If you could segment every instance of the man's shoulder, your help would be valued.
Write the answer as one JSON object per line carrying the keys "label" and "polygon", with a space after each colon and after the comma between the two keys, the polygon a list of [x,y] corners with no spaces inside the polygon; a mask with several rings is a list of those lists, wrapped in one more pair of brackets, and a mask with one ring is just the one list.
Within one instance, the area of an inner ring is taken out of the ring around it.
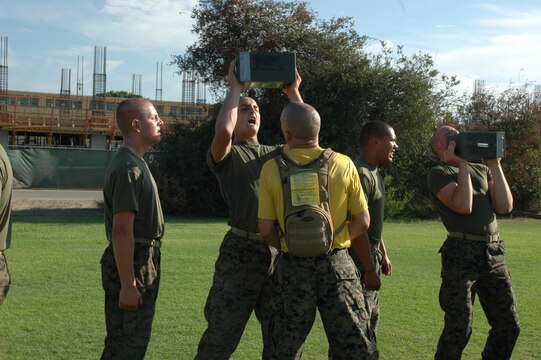
{"label": "man's shoulder", "polygon": [[138,158],[130,153],[119,150],[113,157],[110,162],[106,170],[106,174],[110,176],[120,173],[125,173],[132,172],[136,174],[142,173],[145,167],[143,166],[144,160]]}
{"label": "man's shoulder", "polygon": [[245,154],[256,154],[260,156],[265,155],[270,153],[274,153],[278,155],[282,146],[280,145],[265,145],[257,143],[249,142],[243,142],[239,143],[236,143],[232,145],[230,153],[237,156],[245,156]]}
{"label": "man's shoulder", "polygon": [[276,157],[274,157],[267,159],[263,164],[261,170],[261,175],[262,177],[264,173],[267,174],[272,171],[278,170],[278,164],[276,160]]}
{"label": "man's shoulder", "polygon": [[[458,168],[452,165],[448,164],[444,162],[439,162],[431,167],[429,171],[431,173],[439,173],[437,172],[450,174],[451,173],[456,173],[458,172]],[[477,171],[487,171],[488,167],[482,163],[478,163],[468,162],[468,167]]]}
{"label": "man's shoulder", "polygon": [[429,170],[429,174],[432,173],[432,174],[439,173],[448,173],[457,172],[458,168],[452,166],[452,165],[442,162],[438,162],[438,163],[432,166]]}
{"label": "man's shoulder", "polygon": [[337,159],[351,161],[353,160],[348,156],[340,152],[336,151],[331,148],[323,148],[323,151],[328,151],[329,149],[332,153],[333,159]]}
{"label": "man's shoulder", "polygon": [[489,169],[485,164],[479,163],[470,163],[469,161],[468,165],[472,168],[478,170],[485,171]]}
{"label": "man's shoulder", "polygon": [[344,154],[339,152],[333,151],[334,153],[332,159],[332,160],[337,166],[341,166],[345,167],[354,166],[352,159],[348,156]]}
{"label": "man's shoulder", "polygon": [[113,167],[129,167],[140,166],[141,164],[144,160],[140,159],[134,155],[127,151],[125,151],[119,150],[112,158],[110,162],[110,166]]}
{"label": "man's shoulder", "polygon": [[378,174],[378,169],[379,168],[371,166],[373,167],[368,166],[365,164],[357,165],[359,164],[355,163],[357,171],[358,171],[360,176],[368,177],[373,178]]}

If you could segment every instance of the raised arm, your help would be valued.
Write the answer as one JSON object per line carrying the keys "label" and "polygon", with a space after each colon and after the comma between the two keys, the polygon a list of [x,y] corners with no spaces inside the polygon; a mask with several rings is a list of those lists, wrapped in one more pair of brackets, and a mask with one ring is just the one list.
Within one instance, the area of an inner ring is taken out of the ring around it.
{"label": "raised arm", "polygon": [[492,181],[489,182],[489,189],[495,212],[502,214],[507,214],[511,212],[513,208],[513,197],[500,163],[500,159],[484,159],[483,162],[490,168],[492,175]]}
{"label": "raised arm", "polygon": [[235,59],[230,63],[228,75],[226,79],[229,85],[229,90],[225,100],[220,109],[215,126],[215,134],[211,146],[211,153],[213,161],[218,164],[223,159],[224,159],[231,149],[232,143],[233,133],[237,121],[238,105],[241,92],[249,87],[249,84],[244,84],[239,82],[235,75],[234,69],[235,67]]}
{"label": "raised arm", "polygon": [[296,76],[295,77],[295,81],[288,86],[282,89],[282,91],[288,98],[290,102],[303,102],[303,100],[300,94],[299,88],[302,81],[302,79],[299,73],[296,68],[295,72]]}
{"label": "raised arm", "polygon": [[437,197],[443,204],[459,214],[468,215],[472,213],[473,197],[473,191],[471,179],[468,169],[468,165],[465,160],[455,155],[456,142],[451,141],[446,151],[444,152],[442,160],[449,164],[459,168],[457,182],[451,182],[444,187],[437,193]]}

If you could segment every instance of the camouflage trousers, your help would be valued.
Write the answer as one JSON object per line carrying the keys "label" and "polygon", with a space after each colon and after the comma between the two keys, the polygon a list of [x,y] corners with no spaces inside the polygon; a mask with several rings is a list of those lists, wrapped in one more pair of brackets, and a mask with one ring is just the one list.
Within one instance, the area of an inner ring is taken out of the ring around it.
{"label": "camouflage trousers", "polygon": [[379,359],[375,336],[370,326],[358,270],[357,269],[347,250],[338,250],[331,254],[308,258],[297,257],[284,253],[278,258],[275,272],[273,276],[273,313],[271,325],[272,348],[272,358],[278,360],[297,359],[301,358],[305,340],[311,329],[316,317],[316,309],[319,310],[329,344],[328,359]]}
{"label": "camouflage trousers", "polygon": [[245,327],[253,311],[261,325],[264,349],[263,349],[262,359],[270,359],[269,334],[268,330],[270,318],[271,277],[276,250],[261,241],[249,240],[228,232],[224,237],[216,263],[213,281],[206,303],[204,311],[208,326],[200,341],[196,358],[204,360],[215,359],[228,359],[235,350],[240,340]]}
{"label": "camouflage trousers", "polygon": [[0,250],[0,305],[4,302],[8,292],[11,283],[11,279],[6,258],[5,255],[5,251]]}
{"label": "camouflage trousers", "polygon": [[440,305],[445,314],[444,319],[444,327],[438,345],[435,359],[460,359],[463,351],[468,342],[472,332],[473,306],[477,295],[491,328],[482,355],[482,359],[510,359],[514,347],[520,331],[515,296],[512,287],[510,276],[505,261],[505,248],[504,241],[489,243],[452,238],[450,237],[444,243],[440,250],[442,263],[442,280],[439,297]]}
{"label": "camouflage trousers", "polygon": [[101,259],[102,277],[102,282],[105,293],[105,316],[107,333],[104,343],[104,348],[101,359],[124,359],[129,360],[144,359],[148,344],[150,340],[152,324],[159,287],[160,279],[160,249],[147,245],[136,243],[134,251],[134,265],[137,287],[143,298],[143,304],[135,311],[127,311],[119,308],[120,280],[115,261],[112,244],[107,247]]}
{"label": "camouflage trousers", "polygon": [[[373,290],[368,290],[363,287],[363,292],[367,306],[367,310],[369,314],[370,324],[372,329],[376,335],[379,323],[380,316],[380,312],[379,291]],[[381,278],[383,256],[379,249],[379,243],[370,242],[370,249],[375,271]],[[352,247],[350,247],[349,252],[356,265],[360,272],[361,281],[364,285],[364,276],[365,272],[361,263],[357,257]]]}

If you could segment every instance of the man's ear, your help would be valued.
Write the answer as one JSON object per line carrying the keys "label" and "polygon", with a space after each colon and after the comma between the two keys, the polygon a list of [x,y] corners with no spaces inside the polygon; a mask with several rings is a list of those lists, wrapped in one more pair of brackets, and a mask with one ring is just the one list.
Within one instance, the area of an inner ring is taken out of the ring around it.
{"label": "man's ear", "polygon": [[284,137],[287,143],[288,142],[292,140],[292,136],[290,131],[288,130],[283,130]]}
{"label": "man's ear", "polygon": [[133,119],[131,123],[132,128],[136,130],[137,131],[139,131],[140,126],[139,121],[138,119]]}

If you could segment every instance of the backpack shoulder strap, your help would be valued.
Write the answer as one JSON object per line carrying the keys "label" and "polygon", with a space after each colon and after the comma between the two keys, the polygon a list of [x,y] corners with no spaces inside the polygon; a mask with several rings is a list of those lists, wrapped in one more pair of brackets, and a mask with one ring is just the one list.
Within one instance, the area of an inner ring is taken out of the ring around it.
{"label": "backpack shoulder strap", "polygon": [[[322,160],[322,166],[321,164],[322,169],[325,166],[330,166],[330,163],[336,154],[331,148],[327,148],[322,154],[321,156]],[[341,232],[344,229],[347,222],[347,218],[342,224],[334,229],[333,236],[335,236]],[[326,171],[329,172],[329,170],[327,167]],[[328,199],[329,203],[330,206],[330,199]]]}

